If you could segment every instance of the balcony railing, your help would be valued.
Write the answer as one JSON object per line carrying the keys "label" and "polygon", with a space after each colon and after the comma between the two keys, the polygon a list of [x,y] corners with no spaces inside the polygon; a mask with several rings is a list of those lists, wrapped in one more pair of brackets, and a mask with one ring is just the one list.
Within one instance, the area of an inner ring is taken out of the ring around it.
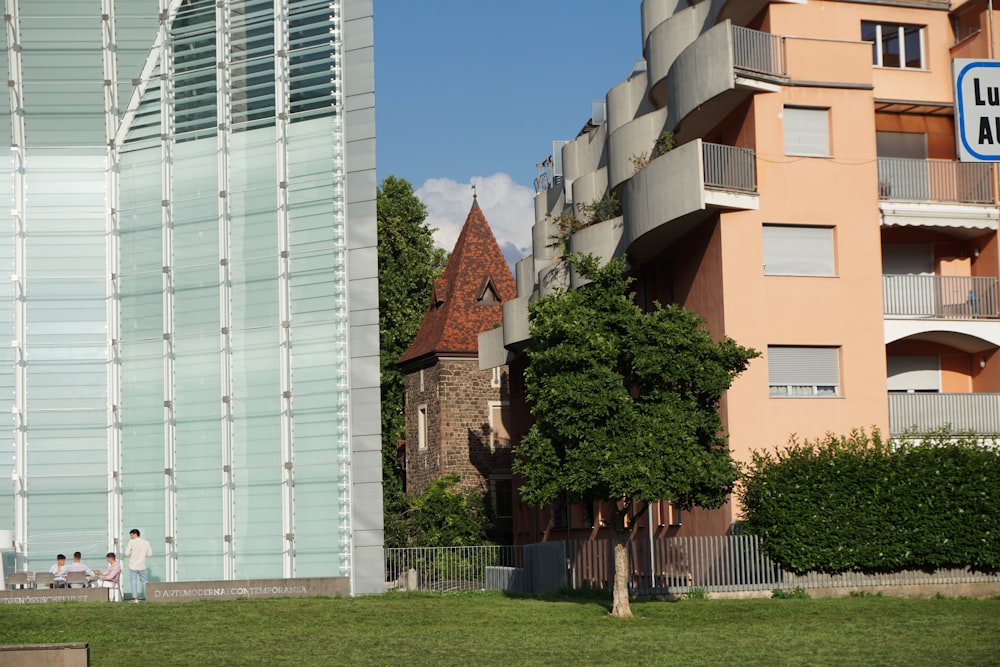
{"label": "balcony railing", "polygon": [[994,277],[986,277],[892,274],[883,276],[884,313],[888,315],[938,319],[995,319],[1000,317],[998,310],[998,280]]}
{"label": "balcony railing", "polygon": [[991,163],[966,163],[949,160],[926,160],[902,158],[878,158],[879,196],[880,200],[988,204],[995,202]]}
{"label": "balcony railing", "polygon": [[962,394],[940,393],[889,393],[889,418],[891,435],[898,435],[905,432],[926,432],[944,429],[953,434],[968,433],[983,435],[1000,435],[1000,393],[966,393]]}
{"label": "balcony railing", "polygon": [[769,33],[746,28],[739,26],[732,27],[734,67],[738,69],[756,73],[782,77],[786,76],[783,42],[783,37]]}
{"label": "balcony railing", "polygon": [[753,193],[757,191],[755,165],[755,154],[752,149],[709,143],[703,143],[704,178],[706,187]]}

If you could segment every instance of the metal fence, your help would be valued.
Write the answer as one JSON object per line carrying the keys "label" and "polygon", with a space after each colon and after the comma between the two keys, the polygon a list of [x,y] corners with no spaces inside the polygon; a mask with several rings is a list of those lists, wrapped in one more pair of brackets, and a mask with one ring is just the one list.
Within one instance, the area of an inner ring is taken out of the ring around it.
{"label": "metal fence", "polygon": [[752,149],[705,142],[702,144],[704,169],[705,186],[752,193],[757,191],[755,164],[755,153]]}
{"label": "metal fence", "polygon": [[953,434],[972,433],[983,435],[1000,435],[1000,393],[890,393],[888,397],[890,434],[897,435],[908,433],[929,433],[945,428]]}
{"label": "metal fence", "polygon": [[887,274],[883,277],[884,314],[921,318],[962,319],[997,318],[1000,314],[998,310],[998,281],[996,277]]}
{"label": "metal fence", "polygon": [[[695,588],[709,592],[767,591],[777,589],[885,586],[904,585],[943,585],[977,583],[1000,583],[1000,576],[961,569],[870,574],[847,572],[839,574],[810,573],[799,575],[786,570],[765,555],[759,537],[747,535],[714,536],[641,539],[630,542],[630,593],[637,596],[687,593]],[[537,593],[564,587],[611,590],[614,577],[613,543],[609,540],[543,542],[520,549],[515,547],[451,547],[428,549],[387,549],[388,586],[394,588],[409,570],[412,587],[421,590],[506,589]]]}
{"label": "metal fence", "polygon": [[483,546],[432,547],[418,548],[389,548],[385,550],[387,575],[386,580],[398,588],[439,591],[470,590],[479,590],[487,588],[487,575],[488,571],[501,582],[507,580],[500,576],[495,568],[518,568],[523,566],[522,550],[519,546]]}
{"label": "metal fence", "polygon": [[882,200],[928,202],[944,202],[990,204],[994,202],[993,174],[991,163],[966,163],[950,160],[894,158],[878,158],[879,196]]}
{"label": "metal fence", "polygon": [[734,67],[738,69],[756,73],[782,77],[786,75],[784,52],[784,37],[739,26],[732,27]]}

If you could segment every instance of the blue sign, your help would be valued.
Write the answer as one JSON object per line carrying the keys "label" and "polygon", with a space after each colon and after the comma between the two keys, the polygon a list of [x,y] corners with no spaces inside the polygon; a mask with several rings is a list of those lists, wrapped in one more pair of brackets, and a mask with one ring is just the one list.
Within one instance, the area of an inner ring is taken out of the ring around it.
{"label": "blue sign", "polygon": [[955,82],[956,118],[956,129],[960,160],[973,162],[1000,161],[1000,60],[955,59],[952,64]]}

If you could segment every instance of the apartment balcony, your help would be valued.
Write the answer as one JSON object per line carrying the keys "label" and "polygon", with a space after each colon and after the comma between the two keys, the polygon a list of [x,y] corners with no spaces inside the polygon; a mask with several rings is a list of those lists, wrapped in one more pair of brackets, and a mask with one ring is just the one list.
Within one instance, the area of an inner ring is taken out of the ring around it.
{"label": "apartment balcony", "polygon": [[682,145],[652,161],[626,182],[624,192],[624,222],[622,244],[630,258],[640,261],[651,258],[702,222],[720,211],[729,210],[756,210],[759,205],[756,187],[755,153],[751,149],[707,143],[698,139]]}
{"label": "apartment balcony", "polygon": [[[786,76],[784,37],[733,25],[728,20],[705,31],[678,54],[664,77],[650,70],[650,97],[658,107],[668,107],[667,128],[674,130],[677,140],[682,143],[705,134],[718,124],[747,97],[758,92],[777,92]],[[654,49],[653,41],[671,37],[671,31],[657,29],[651,35],[650,51]]]}
{"label": "apartment balcony", "polygon": [[951,434],[973,433],[980,435],[1000,435],[1000,393],[889,393],[889,434],[896,436],[909,432],[926,432],[944,429]]}
{"label": "apartment balcony", "polygon": [[1000,212],[996,205],[995,177],[992,165],[988,163],[968,163],[949,160],[890,158],[878,158],[879,197],[883,226],[918,226],[935,228],[960,237],[972,237],[996,230]]}
{"label": "apartment balcony", "polygon": [[883,275],[884,312],[886,316],[925,319],[997,319],[1000,315],[998,308],[998,279],[994,277],[919,275]]}
{"label": "apartment balcony", "polygon": [[917,340],[946,345],[970,354],[986,352],[1000,347],[1000,313],[998,309],[998,281],[995,277],[914,275],[883,275],[884,313],[884,340],[886,344],[902,340]]}

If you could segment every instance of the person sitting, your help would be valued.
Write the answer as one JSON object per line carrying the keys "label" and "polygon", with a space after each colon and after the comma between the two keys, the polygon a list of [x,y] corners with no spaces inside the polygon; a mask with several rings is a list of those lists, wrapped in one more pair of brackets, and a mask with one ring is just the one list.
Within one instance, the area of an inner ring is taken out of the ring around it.
{"label": "person sitting", "polygon": [[103,571],[97,570],[93,570],[97,578],[91,583],[95,587],[100,587],[114,589],[118,588],[119,579],[121,572],[121,567],[117,560],[114,552],[110,552],[105,556],[108,563],[108,569]]}
{"label": "person sitting", "polygon": [[65,573],[74,572],[81,572],[85,573],[88,579],[92,579],[95,575],[94,571],[82,562],[82,552],[76,551],[73,556],[73,561],[65,566]]}
{"label": "person sitting", "polygon": [[66,587],[66,582],[65,578],[66,570],[66,556],[58,553],[56,562],[49,570],[50,573],[54,575],[54,587],[58,588],[62,588]]}

